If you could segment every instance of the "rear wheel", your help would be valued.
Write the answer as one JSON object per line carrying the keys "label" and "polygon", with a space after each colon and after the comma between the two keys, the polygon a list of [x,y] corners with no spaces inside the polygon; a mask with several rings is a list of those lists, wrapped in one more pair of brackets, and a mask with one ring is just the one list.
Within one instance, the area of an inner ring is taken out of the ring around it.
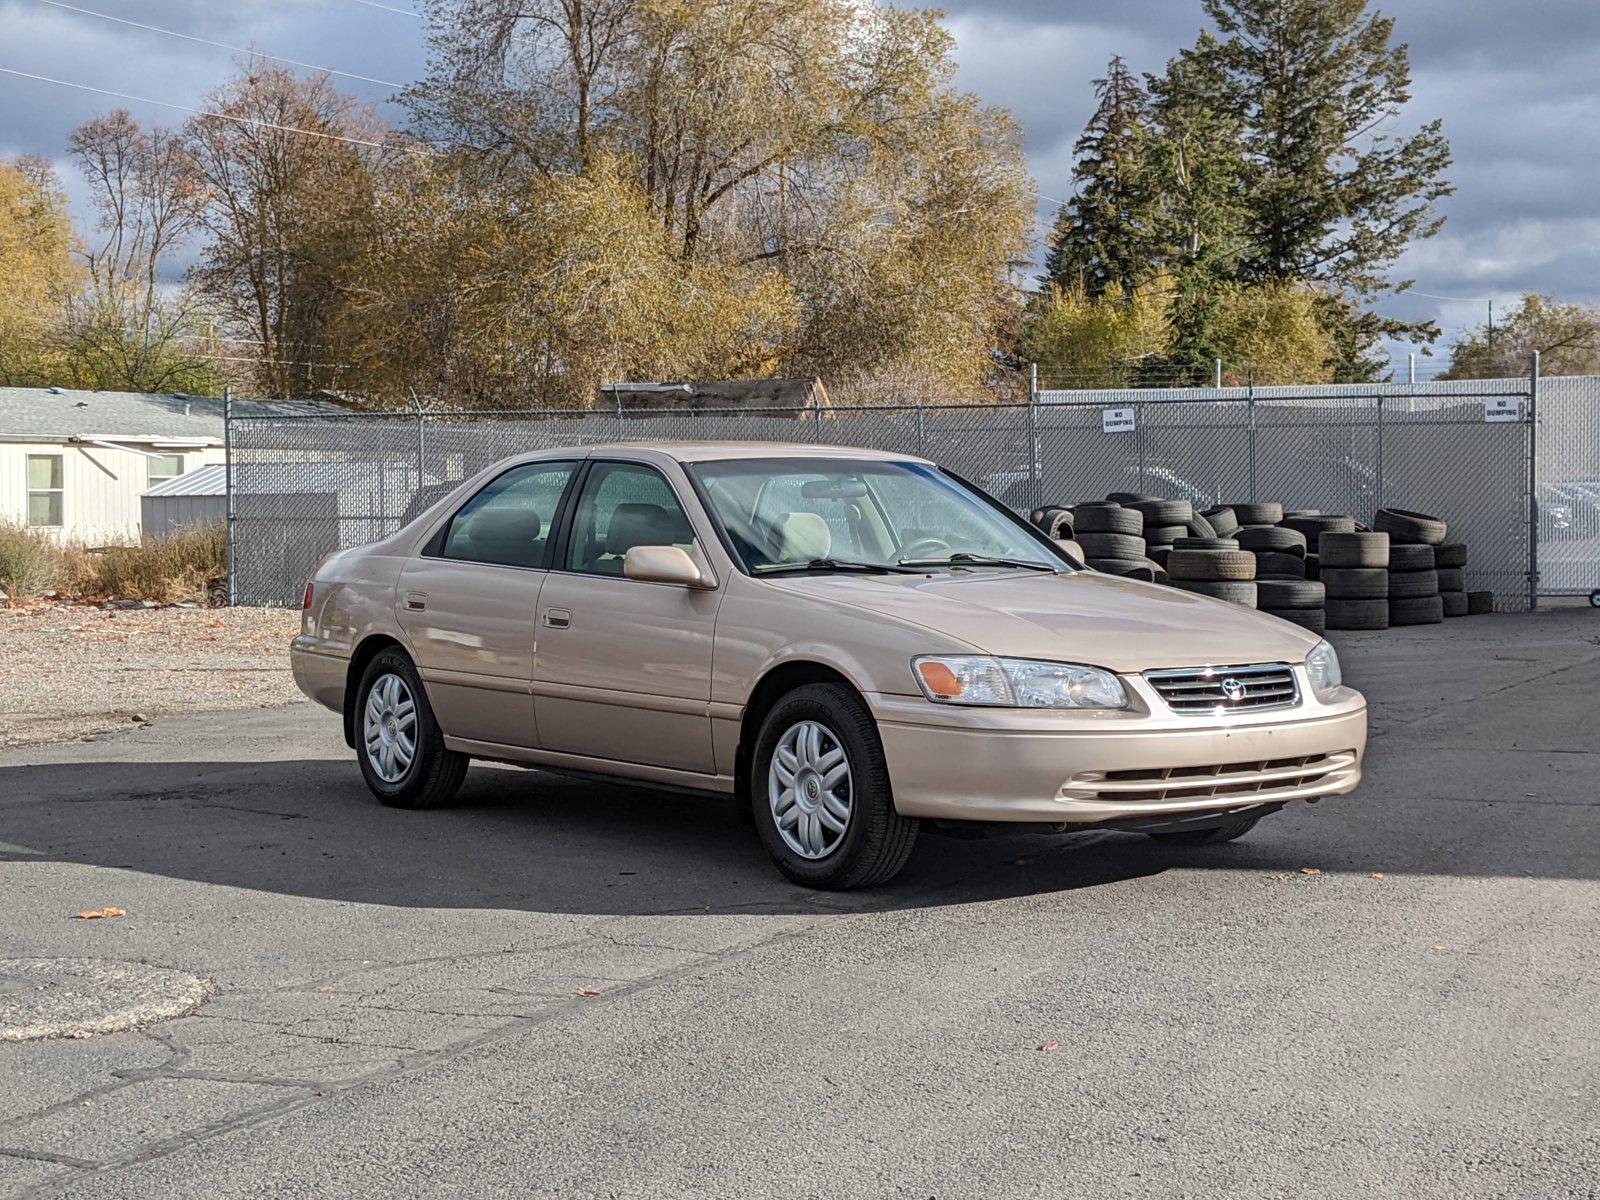
{"label": "rear wheel", "polygon": [[919,822],[895,812],[886,762],[874,720],[859,697],[842,685],[825,683],[802,686],[780,699],[763,721],[752,762],[751,810],[761,837],[780,870],[793,881],[811,887],[841,890],[887,882],[906,864],[914,845]]}
{"label": "rear wheel", "polygon": [[365,670],[356,698],[357,759],[369,788],[387,806],[428,809],[450,801],[462,785],[470,757],[447,749],[415,667],[403,652],[391,649],[379,653]]}
{"label": "rear wheel", "polygon": [[1244,836],[1256,826],[1262,818],[1258,815],[1237,817],[1217,826],[1207,829],[1147,834],[1154,840],[1161,843],[1178,846],[1193,846],[1216,845],[1234,841]]}

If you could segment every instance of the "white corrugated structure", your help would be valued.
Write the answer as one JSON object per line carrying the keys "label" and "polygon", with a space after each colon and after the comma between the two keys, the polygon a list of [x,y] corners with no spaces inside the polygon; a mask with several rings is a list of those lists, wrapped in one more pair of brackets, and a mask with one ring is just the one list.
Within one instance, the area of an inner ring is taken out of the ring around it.
{"label": "white corrugated structure", "polygon": [[215,462],[169,479],[144,492],[141,497],[142,535],[145,539],[164,537],[187,529],[225,523],[227,515],[226,466]]}

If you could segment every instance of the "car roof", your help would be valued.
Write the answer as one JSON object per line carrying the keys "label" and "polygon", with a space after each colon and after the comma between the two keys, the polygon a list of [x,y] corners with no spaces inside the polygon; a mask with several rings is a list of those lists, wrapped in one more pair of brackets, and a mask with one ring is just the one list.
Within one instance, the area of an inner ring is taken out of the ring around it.
{"label": "car roof", "polygon": [[663,454],[680,462],[696,462],[782,458],[814,458],[922,462],[928,461],[913,455],[856,447],[800,443],[737,441],[635,441],[594,445],[586,448],[587,457],[596,457],[648,450]]}

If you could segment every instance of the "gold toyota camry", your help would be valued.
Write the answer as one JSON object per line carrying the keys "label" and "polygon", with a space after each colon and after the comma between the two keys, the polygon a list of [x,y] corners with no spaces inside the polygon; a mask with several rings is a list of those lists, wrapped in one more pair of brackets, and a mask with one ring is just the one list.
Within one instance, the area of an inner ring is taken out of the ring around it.
{"label": "gold toyota camry", "polygon": [[957,476],[916,457],[834,447],[701,443],[602,446],[521,454],[480,472],[386,540],[329,556],[306,587],[302,631],[291,647],[296,682],[311,697],[339,714],[368,786],[385,804],[424,809],[450,800],[474,757],[737,796],[784,875],[809,886],[846,889],[888,881],[909,859],[921,822],[1001,822],[1122,829],[1189,845],[1233,840],[1290,801],[1348,793],[1358,785],[1366,737],[1366,702],[1343,684],[1334,648],[1293,624],[1206,597],[1082,569],[1075,555]]}

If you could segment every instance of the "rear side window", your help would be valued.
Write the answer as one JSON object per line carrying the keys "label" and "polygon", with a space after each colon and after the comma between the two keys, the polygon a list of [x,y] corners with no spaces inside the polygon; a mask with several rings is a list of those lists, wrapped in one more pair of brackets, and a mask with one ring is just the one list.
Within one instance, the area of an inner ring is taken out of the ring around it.
{"label": "rear side window", "polygon": [[653,468],[638,464],[601,462],[592,467],[577,502],[565,566],[572,571],[593,574],[622,575],[627,551],[637,545],[675,545],[687,551],[694,546],[692,526],[667,480]]}
{"label": "rear side window", "polygon": [[544,568],[549,535],[562,495],[578,464],[571,462],[538,462],[511,469],[489,483],[453,516],[439,551],[441,558],[527,568]]}

